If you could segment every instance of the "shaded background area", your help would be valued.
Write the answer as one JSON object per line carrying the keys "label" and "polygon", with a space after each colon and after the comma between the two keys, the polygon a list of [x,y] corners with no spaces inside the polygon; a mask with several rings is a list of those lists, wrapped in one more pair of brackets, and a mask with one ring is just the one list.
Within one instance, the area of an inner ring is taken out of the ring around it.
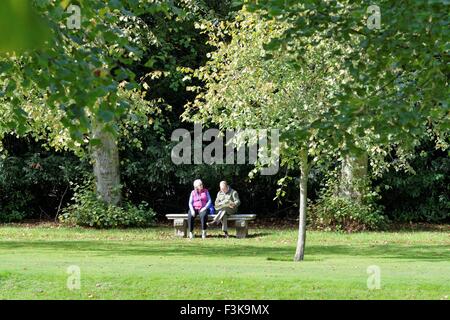
{"label": "shaded background area", "polygon": [[[125,197],[135,203],[146,201],[157,211],[159,220],[167,213],[184,212],[187,208],[187,200],[194,179],[201,178],[214,199],[217,193],[219,181],[226,179],[232,187],[239,191],[242,201],[241,212],[255,213],[264,218],[297,219],[298,183],[294,178],[286,189],[286,194],[281,203],[274,199],[278,187],[276,182],[286,174],[286,169],[280,168],[279,174],[272,176],[256,176],[251,182],[247,176],[252,166],[242,165],[176,165],[170,160],[171,143],[156,139],[150,128],[140,132],[144,150],[138,150],[125,140],[121,142],[124,147],[121,153],[121,171]],[[71,202],[74,186],[93,176],[90,162],[79,158],[70,152],[59,152],[43,147],[41,143],[30,139],[18,139],[12,136],[6,136],[3,143],[8,155],[0,160],[0,221],[5,222],[31,219],[46,220],[53,220],[58,213]],[[434,150],[432,143],[426,140],[417,151],[418,156],[410,163],[417,174],[390,171],[374,182],[375,188],[379,188],[381,197],[379,203],[384,206],[384,212],[393,222],[448,222],[450,214],[450,159],[446,153]],[[327,169],[317,169],[310,174],[309,197],[313,202],[317,198],[327,173]],[[295,176],[296,172],[289,172]]]}

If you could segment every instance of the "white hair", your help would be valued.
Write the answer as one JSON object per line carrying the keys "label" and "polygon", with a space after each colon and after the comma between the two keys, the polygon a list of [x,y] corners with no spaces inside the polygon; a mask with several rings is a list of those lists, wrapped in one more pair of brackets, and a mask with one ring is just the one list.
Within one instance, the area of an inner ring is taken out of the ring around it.
{"label": "white hair", "polygon": [[203,180],[197,179],[193,182],[194,189],[195,188],[198,186],[203,184],[202,181]]}

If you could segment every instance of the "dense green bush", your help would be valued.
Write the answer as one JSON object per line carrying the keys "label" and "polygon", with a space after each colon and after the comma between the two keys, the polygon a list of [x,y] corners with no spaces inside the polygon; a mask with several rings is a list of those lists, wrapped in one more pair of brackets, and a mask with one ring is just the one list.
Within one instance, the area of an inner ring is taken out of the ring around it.
{"label": "dense green bush", "polygon": [[0,159],[0,223],[21,221],[26,215],[26,210],[27,206],[32,199],[32,197],[29,193],[25,192],[26,188],[26,182],[21,177],[21,173],[23,166],[23,160],[12,157],[5,159]]}
{"label": "dense green bush", "polygon": [[11,194],[3,194],[0,198],[0,223],[18,222],[24,219],[26,215],[25,210],[27,204],[30,199],[26,197],[30,195],[25,195],[25,197],[18,192]]}
{"label": "dense green bush", "polygon": [[62,215],[59,218],[61,222],[70,225],[75,225],[92,227],[97,228],[113,228],[136,227],[145,227],[151,225],[155,216],[155,212],[150,208],[148,208],[148,204],[144,202],[137,206],[126,201],[122,207],[108,205],[99,199],[95,191],[93,191],[91,186],[87,185],[82,187],[76,186],[74,195],[72,199],[74,203],[65,208]]}
{"label": "dense green bush", "polygon": [[385,208],[385,214],[392,220],[402,222],[445,222],[450,220],[450,159],[445,151],[435,150],[433,143],[429,141],[423,144],[417,150],[418,155],[410,164],[413,172],[399,172],[392,170],[385,174],[376,182],[381,191],[381,203]]}
{"label": "dense green bush", "polygon": [[77,183],[89,175],[91,170],[89,164],[82,161],[73,154],[44,150],[39,143],[33,142],[26,139],[16,139],[8,138],[3,141],[8,153],[0,158],[0,222],[14,222],[26,219],[53,219],[59,209],[65,205],[71,196],[70,182]]}
{"label": "dense green bush", "polygon": [[367,186],[360,199],[353,199],[341,196],[336,192],[336,183],[331,179],[329,185],[321,192],[317,201],[309,205],[309,212],[308,221],[311,227],[315,229],[329,231],[346,231],[348,232],[370,230],[376,230],[385,227],[387,220],[382,214],[381,207],[375,202],[379,198],[378,193],[371,191]]}

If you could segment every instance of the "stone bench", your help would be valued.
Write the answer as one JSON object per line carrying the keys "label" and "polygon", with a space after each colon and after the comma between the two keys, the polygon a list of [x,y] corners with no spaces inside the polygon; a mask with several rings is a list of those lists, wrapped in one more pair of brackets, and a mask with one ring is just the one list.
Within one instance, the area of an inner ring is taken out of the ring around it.
{"label": "stone bench", "polygon": [[[236,238],[245,238],[248,234],[248,221],[254,220],[256,218],[256,214],[237,214],[233,215],[229,215],[227,221],[235,221],[236,234]],[[166,214],[166,218],[174,221],[175,236],[182,237],[187,237],[187,229],[188,225],[187,221],[188,217],[188,214],[180,213],[182,214]],[[211,221],[216,215],[208,215],[208,220]]]}

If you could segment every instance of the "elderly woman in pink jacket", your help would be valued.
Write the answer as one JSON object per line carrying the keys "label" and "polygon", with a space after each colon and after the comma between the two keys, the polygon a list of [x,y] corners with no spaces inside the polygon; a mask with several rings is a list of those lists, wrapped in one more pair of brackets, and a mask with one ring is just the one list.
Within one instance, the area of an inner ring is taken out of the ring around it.
{"label": "elderly woman in pink jacket", "polygon": [[207,221],[209,212],[213,207],[211,198],[209,193],[207,189],[203,187],[203,183],[200,179],[196,179],[193,184],[195,189],[191,192],[189,200],[188,225],[189,231],[189,238],[191,239],[195,237],[193,232],[194,226],[194,220],[196,216],[200,216],[202,231],[202,238],[205,239],[206,237]]}

